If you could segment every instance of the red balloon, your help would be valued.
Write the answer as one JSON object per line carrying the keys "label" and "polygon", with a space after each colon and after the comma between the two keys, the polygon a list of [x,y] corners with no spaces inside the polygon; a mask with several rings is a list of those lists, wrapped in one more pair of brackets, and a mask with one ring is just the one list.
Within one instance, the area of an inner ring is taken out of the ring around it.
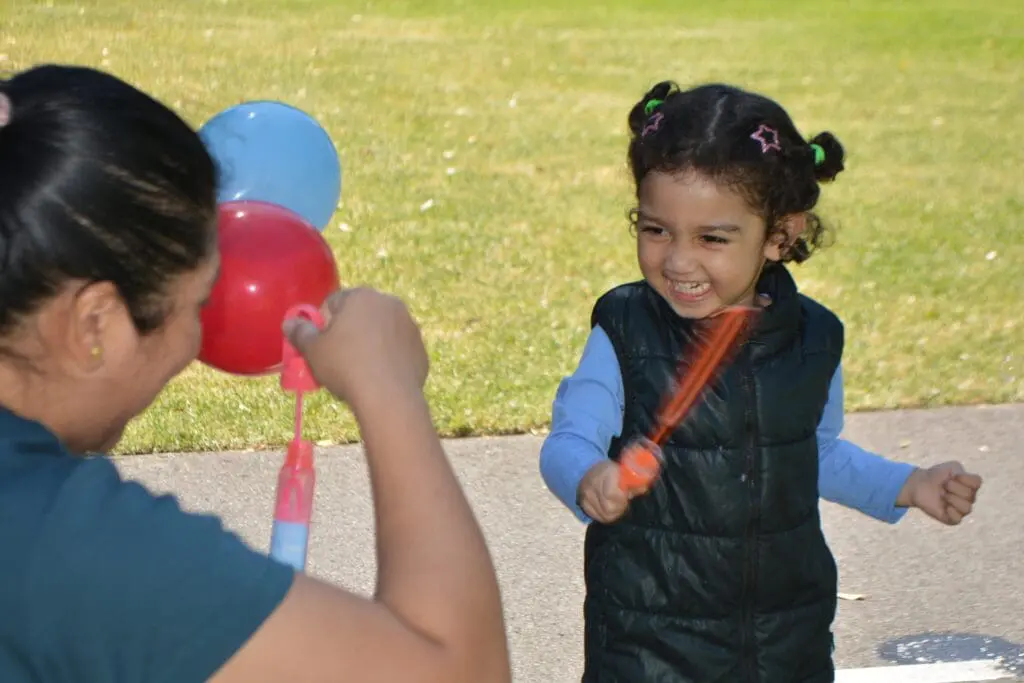
{"label": "red balloon", "polygon": [[306,304],[320,307],[328,295],[339,287],[337,266],[331,249],[318,231],[292,211],[270,203],[246,200],[222,203],[219,207],[218,227],[221,264],[219,278],[202,313],[203,340],[198,360],[212,367],[232,374],[254,376],[281,371],[283,338],[281,327],[286,312],[295,305]]}

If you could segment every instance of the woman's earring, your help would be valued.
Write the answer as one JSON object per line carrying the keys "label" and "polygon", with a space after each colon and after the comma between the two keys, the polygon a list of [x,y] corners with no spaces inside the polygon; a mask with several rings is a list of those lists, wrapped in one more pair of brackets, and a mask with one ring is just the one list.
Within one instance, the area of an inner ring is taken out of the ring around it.
{"label": "woman's earring", "polygon": [[98,359],[101,357],[103,352],[101,347],[97,345],[92,347],[91,351],[91,355],[94,359]]}

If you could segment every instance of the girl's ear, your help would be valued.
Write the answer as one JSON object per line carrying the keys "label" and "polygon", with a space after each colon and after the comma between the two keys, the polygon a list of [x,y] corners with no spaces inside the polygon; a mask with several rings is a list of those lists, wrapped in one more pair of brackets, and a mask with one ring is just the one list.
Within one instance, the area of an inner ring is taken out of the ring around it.
{"label": "girl's ear", "polygon": [[766,242],[764,248],[764,255],[767,260],[775,262],[781,261],[788,251],[807,228],[807,213],[799,213],[790,215],[781,220],[777,227]]}

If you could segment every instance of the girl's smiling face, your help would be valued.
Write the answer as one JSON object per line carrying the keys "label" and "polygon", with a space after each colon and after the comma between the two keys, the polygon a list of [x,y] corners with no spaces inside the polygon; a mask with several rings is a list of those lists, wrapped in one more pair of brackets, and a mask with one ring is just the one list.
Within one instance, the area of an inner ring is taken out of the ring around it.
{"label": "girl's smiling face", "polygon": [[752,210],[741,195],[694,172],[679,174],[652,172],[645,176],[640,186],[636,221],[638,261],[644,278],[683,318],[704,318],[730,305],[753,305],[756,284],[766,260],[779,260],[781,242],[796,236],[793,229],[803,224],[803,220],[788,220],[786,230],[777,232],[769,241],[764,219]]}

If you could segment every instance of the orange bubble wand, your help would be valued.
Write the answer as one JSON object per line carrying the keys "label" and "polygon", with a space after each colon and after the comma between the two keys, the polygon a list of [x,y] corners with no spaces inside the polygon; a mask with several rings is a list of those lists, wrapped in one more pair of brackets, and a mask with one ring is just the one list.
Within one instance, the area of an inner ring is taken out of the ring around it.
{"label": "orange bubble wand", "polygon": [[647,488],[660,474],[662,460],[660,447],[681,422],[711,381],[732,357],[749,335],[754,317],[759,309],[744,307],[731,307],[710,319],[710,331],[705,339],[698,339],[692,352],[690,364],[681,363],[677,387],[660,410],[656,420],[657,426],[649,438],[642,438],[627,447],[620,458],[620,488],[625,491]]}

